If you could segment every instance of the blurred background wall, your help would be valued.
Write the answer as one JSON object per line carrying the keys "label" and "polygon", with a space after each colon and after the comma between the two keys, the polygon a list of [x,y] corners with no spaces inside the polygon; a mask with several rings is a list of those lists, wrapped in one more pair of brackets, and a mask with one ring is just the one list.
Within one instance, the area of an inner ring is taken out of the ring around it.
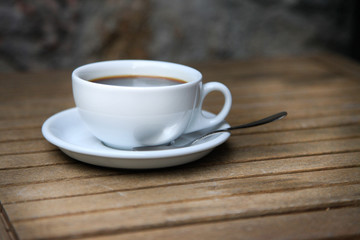
{"label": "blurred background wall", "polygon": [[289,55],[310,54],[323,51],[332,51],[359,59],[358,35],[359,31],[359,1],[355,0],[0,0],[0,72],[52,69],[70,69],[85,63],[102,60],[135,58],[165,60],[177,62],[190,62],[225,59],[241,59]]}

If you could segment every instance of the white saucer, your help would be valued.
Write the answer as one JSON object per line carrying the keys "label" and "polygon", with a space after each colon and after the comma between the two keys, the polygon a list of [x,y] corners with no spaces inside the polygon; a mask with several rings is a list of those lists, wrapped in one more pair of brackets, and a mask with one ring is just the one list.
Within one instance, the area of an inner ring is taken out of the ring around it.
{"label": "white saucer", "polygon": [[[201,158],[211,152],[214,148],[223,143],[229,138],[230,133],[226,132],[213,135],[213,137],[207,138],[191,146],[182,148],[165,150],[138,151],[124,150],[119,150],[107,147],[91,134],[81,120],[76,108],[72,108],[55,114],[45,121],[42,127],[42,132],[45,138],[51,143],[59,147],[64,153],[73,158],[83,162],[95,165],[116,168],[141,169],[160,168],[174,166],[187,163]],[[224,121],[217,129],[229,127],[229,124]],[[204,115],[210,117],[215,116],[211,113],[204,111]]]}

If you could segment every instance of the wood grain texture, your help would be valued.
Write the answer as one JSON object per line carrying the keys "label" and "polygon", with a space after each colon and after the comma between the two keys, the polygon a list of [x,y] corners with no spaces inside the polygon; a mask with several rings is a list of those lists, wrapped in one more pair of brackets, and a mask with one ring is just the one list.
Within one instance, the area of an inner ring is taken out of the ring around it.
{"label": "wood grain texture", "polygon": [[[360,139],[348,139],[346,140],[336,140],[317,142],[288,144],[282,145],[259,146],[242,148],[237,146],[233,140],[218,149],[212,154],[201,160],[202,164],[207,165],[250,162],[264,160],[281,159],[305,156],[339,153],[360,151]],[[105,170],[83,164],[76,165],[60,165],[44,166],[31,168],[7,169],[1,170],[0,178],[1,186],[2,187],[38,183],[50,181],[55,181],[68,178],[71,179],[83,176],[102,175],[104,171],[108,172],[108,169]]]}
{"label": "wood grain texture", "polygon": [[[186,183],[175,185],[169,184],[161,186],[142,189],[126,190],[121,191],[113,189],[104,183],[101,187],[109,192],[76,196],[69,198],[61,198],[28,202],[6,205],[8,214],[12,216],[12,221],[27,220],[71,214],[78,214],[84,212],[91,212],[104,211],[135,207],[140,207],[144,205],[157,205],[168,204],[172,202],[178,202],[195,201],[201,199],[225,198],[226,197],[264,193],[270,194],[275,192],[306,188],[313,188],[343,184],[360,183],[356,178],[360,173],[360,168],[328,170],[330,171],[311,172],[292,174],[274,175],[262,177],[244,178],[235,178],[223,180],[209,180],[198,183]],[[89,203],[84,206],[84,202]]]}
{"label": "wood grain texture", "polygon": [[347,186],[340,186],[298,190],[275,193],[266,193],[262,194],[231,196],[232,197],[206,199],[194,201],[178,202],[173,202],[169,204],[151,205],[147,205],[134,208],[115,209],[78,214],[67,215],[54,218],[46,218],[27,221],[15,222],[14,225],[17,230],[20,237],[36,239],[43,239],[62,236],[73,237],[79,235],[91,235],[103,231],[117,233],[145,229],[196,224],[198,223],[238,219],[298,212],[330,208],[336,206],[345,206],[359,203],[360,197],[360,185],[349,185]]}
{"label": "wood grain texture", "polygon": [[[139,239],[147,240],[168,239],[181,240],[185,235],[189,240],[206,239],[212,240],[221,239],[225,239],[229,240],[238,239],[247,239],[251,240],[272,239],[276,240],[287,239],[321,239],[325,238],[332,239],[357,239],[360,234],[359,222],[360,222],[360,208],[342,208],[340,209],[328,209],[310,212],[279,215],[235,220],[223,222],[206,223],[168,228],[163,228],[152,230],[147,230],[131,233],[125,233],[109,236],[82,238],[80,239],[107,240],[113,240],[118,239],[122,240]],[[323,235],[326,231],[326,236]]]}
{"label": "wood grain texture", "polygon": [[[118,191],[149,188],[159,186],[167,186],[208,181],[229,179],[236,178],[248,178],[260,176],[276,175],[288,173],[306,172],[313,171],[357,167],[360,165],[358,161],[360,153],[346,153],[342,154],[336,154],[306,157],[281,159],[269,161],[269,160],[240,163],[235,163],[211,165],[205,165],[201,161],[181,167],[148,172],[114,171],[107,169],[97,169],[94,167],[83,168],[87,165],[81,164],[72,165],[61,169],[65,177],[59,177],[51,178],[46,181],[34,183],[30,182],[26,184],[5,186],[0,189],[0,195],[4,204],[9,203],[47,199],[109,192],[114,191]],[[91,176],[93,169],[97,170],[98,176]],[[81,173],[89,171],[91,175],[85,175]]]}
{"label": "wood grain texture", "polygon": [[76,169],[90,170],[95,167],[83,168],[87,165],[79,164],[73,165],[63,169],[63,174],[67,174],[67,177],[57,178],[42,182],[8,186],[0,188],[0,195],[4,204],[11,203],[53,199],[64,197],[80,196],[92,194],[141,189],[156,187],[188,184],[219,180],[247,178],[276,175],[291,173],[297,173],[326,170],[351,168],[360,166],[359,159],[360,153],[344,153],[342,154],[336,154],[272,160],[256,161],[252,162],[209,165],[199,162],[176,168],[145,172],[114,171],[107,169],[97,169],[97,173],[102,174],[97,176],[78,174],[83,171],[73,171]]}
{"label": "wood grain texture", "polygon": [[[74,106],[71,90],[70,71],[0,74],[0,99],[2,103],[0,107],[0,202],[1,211],[0,234],[1,239],[239,239],[360,239],[360,88],[360,65],[335,55],[325,54],[312,56],[202,63],[192,64],[203,73],[205,82],[220,81],[229,87],[233,96],[233,106],[227,120],[232,126],[261,118],[279,111],[287,110],[289,114],[287,118],[271,124],[234,132],[228,141],[200,160],[186,165],[165,169],[131,171],[120,169],[102,168],[81,163],[68,157],[42,137],[41,125],[52,114]],[[211,112],[219,112],[223,99],[222,94],[212,94],[205,100],[204,107]]]}

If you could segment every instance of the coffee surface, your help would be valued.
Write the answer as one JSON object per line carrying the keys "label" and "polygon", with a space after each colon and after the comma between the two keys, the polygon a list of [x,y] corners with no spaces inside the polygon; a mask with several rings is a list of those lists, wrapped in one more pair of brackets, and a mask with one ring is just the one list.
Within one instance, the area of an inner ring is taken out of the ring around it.
{"label": "coffee surface", "polygon": [[153,76],[128,75],[124,75],[122,76],[112,76],[94,79],[90,81],[92,82],[102,84],[119,86],[140,87],[151,87],[168,86],[181,84],[186,83],[186,81],[178,79],[172,78]]}

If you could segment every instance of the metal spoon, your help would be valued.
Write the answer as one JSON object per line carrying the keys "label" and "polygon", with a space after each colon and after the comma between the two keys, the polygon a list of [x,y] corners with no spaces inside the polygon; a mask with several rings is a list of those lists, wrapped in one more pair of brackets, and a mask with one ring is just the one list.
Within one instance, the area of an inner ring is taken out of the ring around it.
{"label": "metal spoon", "polygon": [[[226,132],[238,129],[247,128],[253,127],[269,123],[283,118],[287,116],[287,112],[280,112],[278,113],[259,120],[252,122],[236,126],[226,128],[213,131],[210,132],[205,134],[201,133],[201,135],[196,137],[192,137],[190,141],[183,142],[177,143],[177,139],[173,141],[167,145],[154,146],[150,146],[138,147],[132,149],[138,151],[160,150],[164,150],[178,148],[187,147],[200,141],[203,140],[211,135],[222,132]],[[195,133],[191,133],[191,135],[193,134]]]}

